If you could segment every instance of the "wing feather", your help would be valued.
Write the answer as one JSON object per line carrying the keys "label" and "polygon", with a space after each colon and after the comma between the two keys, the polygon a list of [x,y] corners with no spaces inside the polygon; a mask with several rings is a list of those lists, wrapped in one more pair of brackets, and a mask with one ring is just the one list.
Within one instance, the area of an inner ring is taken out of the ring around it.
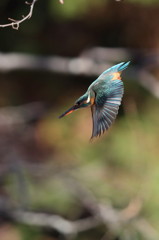
{"label": "wing feather", "polygon": [[97,91],[96,94],[95,102],[92,106],[91,108],[93,123],[93,129],[91,139],[95,137],[97,137],[104,133],[111,126],[115,119],[118,113],[119,106],[120,106],[124,90],[123,84],[121,80],[114,80],[116,81],[112,81],[108,89],[103,89],[103,91]]}

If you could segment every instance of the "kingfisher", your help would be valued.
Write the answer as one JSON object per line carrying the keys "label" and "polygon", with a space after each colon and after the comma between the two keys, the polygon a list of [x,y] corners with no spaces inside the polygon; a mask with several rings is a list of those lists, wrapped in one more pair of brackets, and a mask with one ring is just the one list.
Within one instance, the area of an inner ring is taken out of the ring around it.
{"label": "kingfisher", "polygon": [[128,62],[122,62],[106,70],[88,87],[88,89],[84,95],[83,95],[75,101],[75,104],[61,115],[58,117],[61,118],[69,114],[78,109],[87,107],[91,107],[93,126],[92,134],[91,139],[95,137],[100,137],[100,135],[104,133],[111,126],[115,119],[118,113],[118,110],[121,103],[124,91],[124,88],[123,83],[121,79],[121,75],[122,71],[126,69],[130,63],[130,61]]}

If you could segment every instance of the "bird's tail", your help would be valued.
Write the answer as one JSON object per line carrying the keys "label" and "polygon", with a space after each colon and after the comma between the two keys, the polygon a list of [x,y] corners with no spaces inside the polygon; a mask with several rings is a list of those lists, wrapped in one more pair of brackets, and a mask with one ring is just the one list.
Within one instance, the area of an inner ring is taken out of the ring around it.
{"label": "bird's tail", "polygon": [[107,70],[108,71],[111,73],[120,72],[121,72],[127,68],[130,63],[130,61],[126,62],[122,62],[116,65],[115,65]]}
{"label": "bird's tail", "polygon": [[126,62],[122,62],[118,64],[113,66],[102,73],[100,76],[102,76],[106,74],[110,74],[113,73],[111,74],[119,72],[120,73],[127,68],[130,63],[130,61]]}
{"label": "bird's tail", "polygon": [[127,68],[130,63],[130,61],[126,62],[123,62],[114,66],[115,67],[116,67],[118,72],[121,72]]}

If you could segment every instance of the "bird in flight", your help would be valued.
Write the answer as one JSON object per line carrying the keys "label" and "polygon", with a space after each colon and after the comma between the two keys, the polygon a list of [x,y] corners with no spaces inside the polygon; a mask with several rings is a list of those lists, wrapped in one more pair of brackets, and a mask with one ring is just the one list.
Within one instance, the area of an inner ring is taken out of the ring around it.
{"label": "bird in flight", "polygon": [[121,79],[121,75],[122,71],[126,69],[129,65],[130,61],[128,62],[123,62],[111,67],[105,71],[91,84],[86,92],[86,93],[76,100],[75,104],[65,112],[61,115],[58,117],[61,118],[69,114],[78,109],[88,107],[90,106],[91,108],[93,124],[93,127],[91,139],[92,139],[99,136],[105,132],[111,126],[115,119],[118,113],[119,106],[120,106],[124,91],[124,88],[123,83]]}

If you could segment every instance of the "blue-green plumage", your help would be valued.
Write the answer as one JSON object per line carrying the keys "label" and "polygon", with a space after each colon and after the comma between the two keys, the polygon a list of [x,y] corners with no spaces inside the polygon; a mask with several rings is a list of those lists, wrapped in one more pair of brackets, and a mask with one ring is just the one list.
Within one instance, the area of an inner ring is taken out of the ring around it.
{"label": "blue-green plumage", "polygon": [[77,109],[89,106],[91,106],[92,115],[93,123],[93,129],[91,138],[93,138],[99,136],[103,133],[111,126],[115,119],[117,115],[119,107],[121,103],[122,98],[124,91],[123,83],[120,76],[121,72],[126,69],[130,62],[126,63],[122,62],[108,69],[101,74],[89,87],[86,93],[82,96],[76,101],[74,106],[69,109],[58,118],[60,118],[66,115],[67,115]]}

